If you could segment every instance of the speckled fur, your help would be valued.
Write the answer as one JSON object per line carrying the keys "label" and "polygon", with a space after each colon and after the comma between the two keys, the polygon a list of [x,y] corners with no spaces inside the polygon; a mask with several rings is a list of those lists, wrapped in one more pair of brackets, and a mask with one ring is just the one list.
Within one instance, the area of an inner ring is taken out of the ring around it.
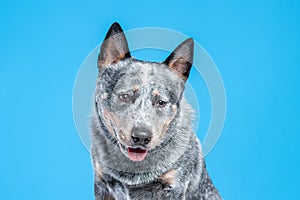
{"label": "speckled fur", "polygon": [[[218,200],[222,199],[212,183],[206,169],[199,140],[193,132],[191,126],[193,118],[193,111],[191,107],[182,97],[184,86],[186,80],[182,76],[188,77],[189,69],[174,70],[168,63],[145,62],[132,58],[128,52],[128,48],[124,34],[118,24],[113,24],[105,39],[109,38],[112,33],[121,33],[116,40],[111,40],[108,46],[117,43],[117,51],[111,52],[103,44],[100,53],[111,53],[107,61],[103,55],[99,56],[100,63],[105,63],[105,65],[99,65],[99,72],[95,95],[95,104],[92,116],[92,144],[91,149],[95,175],[94,187],[96,200],[114,199],[119,200],[139,200],[146,199],[153,200],[181,199]],[[134,126],[140,126],[147,127],[153,134],[151,141],[146,147],[149,151],[144,160],[138,162],[129,160],[126,149],[130,144],[130,133]],[[133,100],[128,103],[120,102],[118,98],[119,94],[125,92],[131,94]],[[167,103],[163,109],[155,106],[156,98],[163,98]],[[179,76],[178,71],[183,74]]]}

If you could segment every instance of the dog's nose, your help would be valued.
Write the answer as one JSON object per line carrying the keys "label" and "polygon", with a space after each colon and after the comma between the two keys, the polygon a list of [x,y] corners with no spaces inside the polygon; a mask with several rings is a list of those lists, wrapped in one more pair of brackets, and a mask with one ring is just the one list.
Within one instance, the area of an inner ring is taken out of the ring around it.
{"label": "dog's nose", "polygon": [[144,145],[148,144],[151,140],[152,135],[151,131],[147,130],[149,129],[144,128],[134,127],[132,130],[131,138],[134,144],[139,145]]}

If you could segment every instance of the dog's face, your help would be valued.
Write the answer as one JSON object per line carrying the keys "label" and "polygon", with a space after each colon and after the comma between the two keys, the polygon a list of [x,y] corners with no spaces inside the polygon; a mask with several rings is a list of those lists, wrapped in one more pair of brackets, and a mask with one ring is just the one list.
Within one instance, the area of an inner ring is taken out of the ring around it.
{"label": "dog's face", "polygon": [[99,77],[96,95],[97,114],[110,134],[117,140],[121,150],[131,161],[142,161],[146,156],[148,152],[161,144],[167,136],[168,130],[175,117],[180,106],[180,102],[185,82],[188,77],[193,58],[193,39],[188,39],[176,48],[172,54],[163,63],[146,62],[133,59],[130,55],[127,42],[124,33],[119,25],[116,23],[111,26],[102,45],[98,59]]}

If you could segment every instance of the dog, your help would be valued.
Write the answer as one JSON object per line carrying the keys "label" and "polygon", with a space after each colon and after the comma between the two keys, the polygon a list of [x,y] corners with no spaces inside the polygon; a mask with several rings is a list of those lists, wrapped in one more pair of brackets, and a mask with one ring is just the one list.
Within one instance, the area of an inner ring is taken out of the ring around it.
{"label": "dog", "polygon": [[191,107],[183,97],[183,93],[192,65],[193,60],[194,42],[192,38],[187,39],[178,46],[167,58],[163,63],[137,60],[131,56],[125,35],[119,24],[115,22],[111,26],[100,48],[98,59],[98,79],[96,85],[94,106],[91,119],[92,141],[91,150],[94,172],[94,194],[96,200],[138,200],[142,199],[157,200],[181,200],[185,199],[192,200],[221,200],[218,190],[214,186],[207,172],[206,167],[199,140],[192,129],[193,111]]}

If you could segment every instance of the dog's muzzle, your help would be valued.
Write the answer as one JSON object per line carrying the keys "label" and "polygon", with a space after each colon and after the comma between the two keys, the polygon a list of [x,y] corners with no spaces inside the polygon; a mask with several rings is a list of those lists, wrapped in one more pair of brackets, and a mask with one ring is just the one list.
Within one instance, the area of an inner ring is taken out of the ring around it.
{"label": "dog's muzzle", "polygon": [[131,147],[128,147],[127,152],[129,159],[133,161],[140,161],[144,160],[147,154],[147,144],[149,144],[151,140],[152,136],[152,132],[146,128],[142,127],[134,127],[132,130],[131,135],[131,139],[130,144],[131,142]]}

